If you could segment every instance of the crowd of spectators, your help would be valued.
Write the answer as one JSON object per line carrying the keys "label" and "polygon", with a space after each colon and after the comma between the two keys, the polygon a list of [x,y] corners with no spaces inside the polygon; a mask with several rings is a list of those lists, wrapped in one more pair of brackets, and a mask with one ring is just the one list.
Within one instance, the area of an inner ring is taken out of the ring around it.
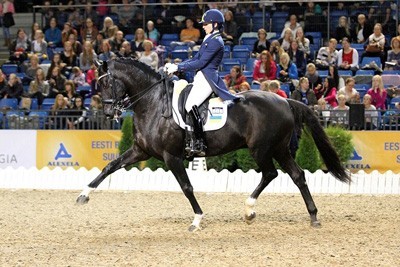
{"label": "crowd of spectators", "polygon": [[[250,67],[246,63],[233,66],[228,69],[221,69],[226,85],[232,94],[253,89],[272,91],[284,97],[290,97],[308,105],[316,110],[327,109],[345,109],[342,102],[349,104],[368,102],[368,109],[388,110],[391,98],[396,97],[396,89],[394,94],[387,94],[381,76],[385,70],[400,70],[400,36],[392,15],[393,1],[358,2],[333,2],[329,11],[326,6],[315,1],[300,1],[296,3],[281,3],[262,1],[257,4],[242,4],[238,1],[228,1],[220,6],[210,1],[200,1],[195,5],[188,6],[184,0],[136,1],[125,0],[117,1],[96,0],[96,5],[88,0],[65,1],[45,0],[40,11],[43,24],[32,23],[31,33],[19,28],[16,37],[7,44],[10,50],[9,64],[18,64],[18,73],[0,76],[0,98],[16,98],[21,103],[24,98],[35,99],[40,110],[46,98],[55,100],[50,112],[55,115],[69,113],[64,109],[77,109],[78,120],[63,120],[52,128],[65,128],[84,127],[90,111],[82,103],[91,98],[94,105],[93,97],[101,102],[101,94],[96,87],[96,70],[94,63],[97,59],[105,61],[119,56],[134,57],[158,71],[165,61],[172,60],[170,51],[184,47],[188,48],[188,56],[195,52],[205,35],[198,23],[206,10],[210,8],[218,8],[224,13],[225,23],[222,35],[229,52],[241,43],[242,33],[253,32],[256,39],[248,46]],[[263,10],[270,14],[277,12],[286,12],[287,16],[279,31],[274,33],[276,37],[268,38],[271,27],[250,28],[249,18]],[[362,69],[373,70],[370,81],[362,82],[369,85],[363,93],[355,89],[357,73]],[[313,28],[321,19],[334,12],[345,15],[339,17],[333,28],[324,21],[320,29]],[[163,35],[178,34],[179,38],[166,45],[162,42]],[[321,32],[321,39],[308,34],[311,30]],[[360,65],[365,57],[376,59],[365,65]],[[143,6],[139,4],[159,2],[160,5]],[[341,71],[351,71],[346,75],[340,75]],[[85,5],[79,9],[72,4]],[[362,50],[353,47],[362,44]],[[111,3],[123,5],[106,6]]]}

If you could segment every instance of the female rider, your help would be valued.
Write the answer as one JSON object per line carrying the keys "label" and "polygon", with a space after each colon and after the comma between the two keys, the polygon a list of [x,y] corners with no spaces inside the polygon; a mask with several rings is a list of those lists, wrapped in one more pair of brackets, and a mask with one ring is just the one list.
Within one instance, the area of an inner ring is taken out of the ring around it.
{"label": "female rider", "polygon": [[194,137],[191,135],[185,149],[189,157],[195,155],[200,156],[204,156],[206,147],[204,140],[203,124],[197,107],[201,104],[214,92],[224,100],[238,100],[236,96],[230,94],[225,84],[218,74],[218,68],[222,60],[224,51],[224,43],[221,36],[224,20],[223,14],[219,10],[211,9],[204,13],[201,22],[206,35],[198,52],[193,58],[185,61],[177,65],[170,63],[166,64],[164,70],[169,76],[177,71],[196,71],[192,88],[186,102],[185,109],[193,123]]}

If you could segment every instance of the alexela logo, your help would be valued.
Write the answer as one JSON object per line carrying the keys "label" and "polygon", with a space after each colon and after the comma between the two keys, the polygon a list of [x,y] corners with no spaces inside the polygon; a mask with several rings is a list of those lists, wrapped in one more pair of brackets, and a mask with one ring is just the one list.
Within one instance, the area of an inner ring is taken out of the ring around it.
{"label": "alexela logo", "polygon": [[[351,169],[369,169],[371,168],[369,164],[367,163],[350,163],[350,162],[346,164],[346,168]],[[350,159],[350,161],[360,161],[364,158],[354,149],[353,151],[353,155]]]}
{"label": "alexela logo", "polygon": [[79,166],[79,163],[75,161],[61,161],[61,159],[68,159],[72,158],[72,154],[69,153],[63,143],[60,143],[60,146],[56,155],[55,156],[55,161],[49,162],[48,165],[49,166],[55,167],[60,166],[60,167]]}

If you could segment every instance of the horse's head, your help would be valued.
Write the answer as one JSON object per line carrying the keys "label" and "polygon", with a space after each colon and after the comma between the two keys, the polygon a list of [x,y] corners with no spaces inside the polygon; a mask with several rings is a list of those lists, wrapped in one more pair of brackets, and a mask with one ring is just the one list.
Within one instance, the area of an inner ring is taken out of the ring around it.
{"label": "horse's head", "polygon": [[98,72],[98,78],[97,82],[100,90],[102,92],[103,104],[103,108],[104,114],[108,117],[118,118],[124,110],[125,106],[124,100],[126,93],[122,81],[117,78],[114,71],[112,67],[113,66],[112,61],[108,62],[102,62],[96,61],[95,65],[97,66]]}

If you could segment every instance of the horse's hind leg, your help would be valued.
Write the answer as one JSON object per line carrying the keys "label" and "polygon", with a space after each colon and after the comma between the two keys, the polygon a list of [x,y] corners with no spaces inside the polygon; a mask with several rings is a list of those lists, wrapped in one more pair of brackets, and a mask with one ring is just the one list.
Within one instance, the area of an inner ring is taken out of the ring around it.
{"label": "horse's hind leg", "polygon": [[284,171],[286,171],[292,179],[293,181],[299,189],[306,205],[308,211],[310,215],[311,223],[312,227],[320,227],[321,225],[317,218],[317,209],[310,192],[306,182],[304,172],[298,165],[295,161],[290,154],[289,149],[279,155],[276,159]]}
{"label": "horse's hind leg", "polygon": [[258,165],[262,171],[262,177],[260,182],[249,198],[245,202],[245,219],[246,223],[250,224],[255,221],[256,213],[254,209],[255,204],[257,199],[262,192],[271,181],[278,176],[277,170],[276,169],[271,158],[267,156],[254,156],[256,160]]}
{"label": "horse's hind leg", "polygon": [[133,147],[129,149],[124,153],[116,159],[109,163],[95,179],[82,191],[76,201],[79,204],[86,204],[89,200],[89,193],[95,189],[107,176],[121,168],[149,158],[147,154],[143,152],[141,148],[133,144]]}
{"label": "horse's hind leg", "polygon": [[194,195],[192,186],[184,166],[183,159],[170,154],[166,153],[164,160],[167,166],[171,171],[174,175],[178,182],[184,194],[188,199],[192,207],[195,214],[194,219],[192,223],[189,228],[190,233],[201,229],[200,224],[203,217],[203,212],[200,207]]}

